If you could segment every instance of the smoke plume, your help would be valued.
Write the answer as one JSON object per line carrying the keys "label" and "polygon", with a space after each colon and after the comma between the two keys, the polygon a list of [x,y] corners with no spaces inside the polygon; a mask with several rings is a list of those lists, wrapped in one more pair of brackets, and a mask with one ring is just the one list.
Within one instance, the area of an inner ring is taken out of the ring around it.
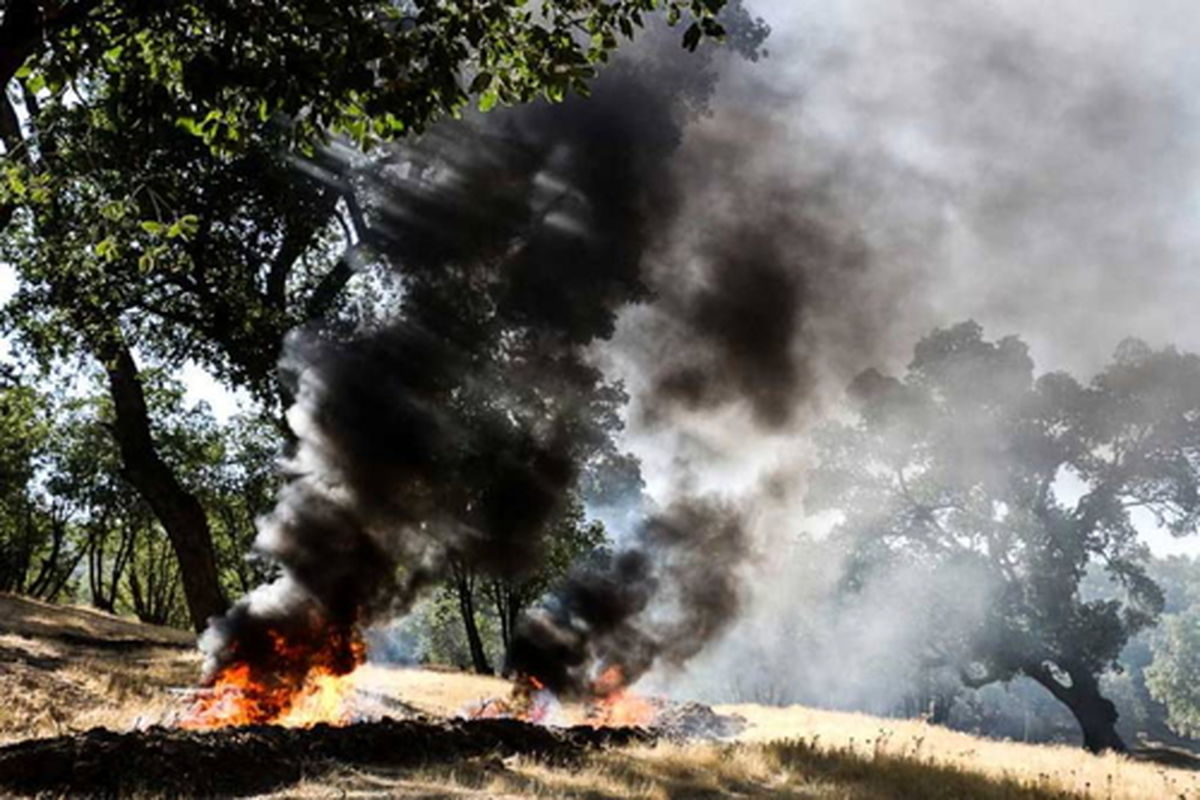
{"label": "smoke plume", "polygon": [[[362,659],[361,626],[406,611],[424,590],[455,566],[487,577],[518,578],[539,568],[543,531],[564,506],[584,470],[615,455],[610,437],[621,392],[587,360],[585,348],[612,335],[619,309],[647,296],[642,262],[662,220],[676,205],[667,165],[688,120],[702,108],[714,82],[709,57],[687,70],[679,55],[657,67],[617,65],[589,98],[445,125],[428,136],[364,163],[335,166],[360,199],[370,233],[365,243],[391,271],[395,306],[379,322],[347,332],[332,326],[294,332],[287,342],[281,368],[296,400],[287,417],[296,439],[276,509],[261,522],[255,548],[280,566],[279,580],[250,594],[204,636],[210,679],[235,666],[251,670],[260,681],[295,685],[305,680],[305,663],[342,674]],[[658,657],[680,662],[723,628],[738,603],[734,572],[746,547],[735,513],[712,500],[681,503],[644,524],[638,545],[565,587],[552,611],[523,626],[512,667],[577,690],[601,662],[636,678]],[[550,656],[534,631],[548,632],[562,621],[579,639]],[[687,551],[697,545],[719,549],[728,559],[704,563]],[[644,622],[653,598],[654,613],[673,603],[672,622]]]}
{"label": "smoke plume", "polygon": [[[749,539],[739,510],[710,499],[681,500],[643,524],[632,546],[595,564],[580,566],[545,604],[524,616],[514,638],[511,668],[520,674],[533,676],[561,697],[586,697],[596,692],[597,681],[615,668],[619,686],[635,682],[657,662],[677,669],[714,639],[735,619],[743,597],[739,568],[747,554]],[[654,614],[645,613],[653,601]]]}
{"label": "smoke plume", "polygon": [[262,526],[258,545],[283,567],[280,582],[250,595],[207,639],[214,670],[271,641],[270,631],[345,630],[342,661],[356,657],[355,625],[403,611],[456,560],[486,575],[509,576],[536,568],[541,530],[598,462],[619,456],[590,419],[623,417],[629,426],[622,440],[642,461],[649,499],[609,557],[581,566],[519,625],[511,665],[568,694],[586,693],[603,668],[618,666],[627,680],[689,665],[679,691],[728,686],[749,652],[768,665],[747,694],[787,684],[792,698],[881,704],[909,677],[889,670],[921,647],[929,594],[962,594],[962,615],[946,625],[966,626],[980,603],[967,578],[931,588],[924,575],[891,574],[849,606],[834,600],[842,556],[799,531],[829,526],[804,514],[812,423],[838,408],[849,379],[870,365],[893,371],[919,336],[936,325],[973,316],[990,330],[1023,334],[1043,368],[1093,369],[1126,334],[1196,346],[1189,296],[1196,110],[1189,88],[1194,21],[1179,26],[1185,6],[1168,2],[1135,26],[1142,4],[1072,2],[1052,12],[1029,0],[984,5],[777,0],[752,7],[774,24],[770,58],[755,60],[763,32],[737,4],[728,23],[734,48],[683,54],[675,34],[654,30],[603,73],[590,98],[505,111],[447,124],[381,158],[351,162],[344,169],[363,202],[372,236],[365,244],[391,269],[395,303],[375,325],[297,332],[283,359],[299,398],[290,416],[298,441],[279,506]]}
{"label": "smoke plume", "polygon": [[[841,585],[851,566],[823,537],[836,519],[809,517],[803,499],[813,459],[810,437],[814,421],[847,412],[841,400],[852,377],[868,367],[901,372],[914,342],[934,327],[973,317],[996,335],[1020,334],[1041,369],[1093,374],[1126,335],[1194,349],[1200,340],[1192,315],[1197,104],[1189,88],[1197,69],[1190,45],[1199,22],[1182,3],[1068,2],[1050,9],[1033,2],[910,4],[877,0],[780,2],[755,6],[773,26],[770,60],[729,69],[712,101],[713,115],[691,129],[677,156],[688,200],[663,243],[651,275],[660,302],[623,315],[608,363],[629,385],[635,409],[629,440],[645,466],[650,493],[668,493],[676,487],[738,487],[760,513],[751,546],[772,555],[751,563],[753,589],[727,636],[689,665],[688,675],[663,677],[658,685],[683,695],[787,701],[893,711],[913,688],[931,610],[944,605],[925,574],[908,569],[881,576],[847,600]],[[713,231],[752,229],[747,252],[783,251],[786,279],[766,280],[758,269],[737,276],[745,285],[771,286],[765,310],[797,298],[789,326],[759,320],[751,358],[724,332],[706,303],[711,292],[733,297],[746,290],[726,283]],[[961,614],[946,627],[967,630],[979,620],[987,592],[965,575],[946,576]]]}

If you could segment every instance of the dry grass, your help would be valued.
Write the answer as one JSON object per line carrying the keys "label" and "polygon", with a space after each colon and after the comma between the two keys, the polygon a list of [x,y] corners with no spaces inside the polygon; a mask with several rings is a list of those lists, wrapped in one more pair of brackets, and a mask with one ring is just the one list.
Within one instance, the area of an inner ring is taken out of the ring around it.
{"label": "dry grass", "polygon": [[511,689],[511,683],[499,678],[461,673],[457,671],[384,667],[368,664],[355,671],[355,686],[362,690],[384,694],[400,699],[423,712],[433,716],[453,717],[468,707],[490,698],[507,696]]}
{"label": "dry grass", "polygon": [[132,620],[84,607],[52,604],[0,592],[0,630],[29,637],[48,638],[85,643],[150,643],[170,646],[191,647],[195,642],[195,636],[187,632],[171,628],[148,625]]}
{"label": "dry grass", "polygon": [[435,798],[512,798],[547,797],[589,800],[758,797],[794,800],[899,800],[903,798],[1007,800],[1046,800],[1079,796],[1053,787],[987,777],[966,769],[933,766],[914,759],[885,756],[865,760],[856,754],[826,750],[807,743],[793,742],[686,745],[662,745],[596,753],[569,767],[553,766],[530,760],[479,760],[445,769],[428,769],[420,771],[342,770],[300,784],[277,797],[314,798],[337,797],[360,798],[410,797]]}
{"label": "dry grass", "polygon": [[[1094,757],[1078,747],[1034,745],[985,739],[912,720],[898,720],[798,707],[782,708],[740,705],[717,707],[721,713],[742,715],[749,725],[736,744],[663,745],[593,754],[572,770],[521,760],[489,760],[424,771],[344,770],[311,779],[282,795],[289,797],[503,797],[654,798],[754,796],[785,798],[1046,798],[1102,798],[1106,800],[1141,800],[1145,798],[1200,798],[1200,773],[1157,765],[1114,754]],[[497,679],[414,670],[376,669],[376,684],[431,712],[451,712],[486,695],[502,694],[508,687]]]}
{"label": "dry grass", "polygon": [[[719,712],[739,714],[750,723],[738,742],[727,744],[669,744],[593,753],[569,767],[519,759],[486,759],[426,770],[342,769],[319,773],[276,797],[494,797],[647,798],[767,797],[823,800],[871,798],[1102,798],[1109,800],[1200,797],[1200,773],[1160,766],[1114,755],[1094,757],[1077,748],[991,741],[914,721],[808,709],[745,705],[720,707]],[[166,689],[192,684],[200,666],[189,634],[150,627],[83,609],[59,608],[0,595],[0,724],[0,742],[103,726],[120,730],[168,718],[180,703]],[[507,694],[510,685],[503,680],[442,671],[367,667],[356,677],[359,688],[399,700],[432,715],[452,715],[483,699]]]}
{"label": "dry grass", "polygon": [[936,768],[965,770],[997,780],[1011,780],[1023,786],[1033,786],[1090,797],[1136,800],[1143,798],[1200,798],[1200,773],[1191,770],[1172,768],[1115,754],[1094,756],[1078,747],[1062,745],[1039,745],[982,738],[915,720],[883,719],[862,714],[826,711],[800,707],[776,708],[753,705],[719,706],[720,712],[740,714],[751,723],[741,739],[749,743],[796,739],[819,751],[844,754],[869,762],[878,762],[881,758],[905,760]]}
{"label": "dry grass", "polygon": [[[907,742],[856,739],[854,744],[833,745],[816,736],[770,741],[746,741],[733,743],[667,744],[594,753],[568,768],[525,759],[477,760],[451,767],[419,770],[343,769],[312,778],[276,796],[304,798],[346,797],[351,798],[419,797],[428,798],[558,797],[590,800],[755,797],[822,800],[875,800],[977,798],[984,800],[1049,800],[1053,798],[1103,798],[1107,800],[1137,800],[1199,797],[1195,774],[1135,762],[1114,756],[1097,758],[1065,748],[1047,748],[1050,752],[1027,763],[1020,759],[1040,747],[976,741],[977,747],[967,751],[939,752],[940,737],[936,733]],[[1007,762],[998,760],[1003,754],[1017,759]]]}
{"label": "dry grass", "polygon": [[192,646],[195,637],[185,632],[145,625],[85,609],[55,606],[0,594],[0,698],[0,743],[77,731],[97,726],[125,729],[167,718],[179,705],[167,689],[193,684],[199,671],[199,659]]}

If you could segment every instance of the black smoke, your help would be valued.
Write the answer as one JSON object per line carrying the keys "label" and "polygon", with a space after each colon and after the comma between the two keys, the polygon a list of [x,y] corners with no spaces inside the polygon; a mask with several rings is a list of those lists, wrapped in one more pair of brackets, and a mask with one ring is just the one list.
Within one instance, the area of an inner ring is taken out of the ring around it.
{"label": "black smoke", "polygon": [[[645,521],[631,547],[598,562],[579,566],[546,602],[523,617],[515,634],[509,667],[515,674],[533,676],[561,697],[585,697],[633,683],[658,662],[678,668],[721,633],[736,616],[743,599],[740,570],[749,552],[749,537],[740,509],[713,499],[690,499],[680,501]],[[620,670],[613,681],[611,668]]]}
{"label": "black smoke", "polygon": [[[592,464],[613,455],[613,399],[621,394],[590,361],[589,348],[614,336],[620,313],[638,303],[654,312],[643,333],[658,353],[640,408],[646,418],[668,425],[674,410],[745,406],[764,430],[785,427],[818,384],[811,346],[804,340],[812,317],[836,308],[849,278],[866,269],[867,249],[848,224],[828,220],[836,204],[812,181],[767,180],[758,193],[737,162],[759,141],[687,134],[701,121],[727,53],[678,53],[676,38],[654,33],[642,51],[615,65],[595,84],[592,96],[453,122],[364,164],[345,164],[339,181],[353,187],[371,235],[365,243],[389,274],[395,302],[381,324],[299,330],[287,342],[282,366],[297,399],[288,417],[297,438],[277,508],[262,524],[256,547],[281,565],[280,580],[249,595],[206,639],[210,675],[246,657],[279,632],[311,638],[330,625],[353,652],[357,627],[406,609],[455,562],[492,577],[518,577],[540,564],[540,535]],[[679,666],[725,630],[742,604],[741,569],[750,551],[748,523],[737,503],[683,495],[647,519],[618,553],[580,568],[518,626],[509,669],[538,678],[565,694],[585,695],[600,672],[615,665],[630,682],[659,662]],[[765,32],[737,8],[733,39],[755,54]]]}

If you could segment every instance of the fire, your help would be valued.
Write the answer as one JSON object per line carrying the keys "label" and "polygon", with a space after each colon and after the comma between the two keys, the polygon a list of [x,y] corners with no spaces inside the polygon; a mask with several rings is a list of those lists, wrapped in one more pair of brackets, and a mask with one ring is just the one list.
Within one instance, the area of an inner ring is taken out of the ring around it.
{"label": "fire", "polygon": [[659,709],[655,702],[632,692],[627,686],[624,673],[619,665],[612,665],[603,671],[593,683],[593,691],[596,697],[589,711],[588,724],[598,727],[647,727],[653,724],[658,717]]}
{"label": "fire", "polygon": [[185,729],[205,729],[254,724],[273,724],[291,727],[308,727],[319,723],[344,724],[350,721],[350,700],[355,688],[354,670],[365,660],[365,647],[356,632],[331,631],[323,637],[302,637],[291,639],[278,631],[265,630],[257,648],[248,648],[253,654],[233,658],[217,674],[209,687],[198,695],[179,724]]}
{"label": "fire", "polygon": [[512,693],[506,698],[492,698],[484,700],[466,710],[464,715],[472,718],[499,718],[516,719],[537,724],[569,724],[573,721],[595,727],[648,727],[654,724],[659,714],[659,705],[654,700],[637,695],[628,688],[624,673],[619,666],[613,665],[602,672],[590,685],[591,699],[584,710],[576,706],[575,712],[565,710],[553,692],[534,676],[522,675],[516,678]]}
{"label": "fire", "polygon": [[514,682],[513,690],[508,698],[491,698],[483,700],[466,711],[465,716],[474,719],[491,719],[495,718],[516,719],[537,724],[550,724],[558,707],[557,698],[536,677],[521,675]]}

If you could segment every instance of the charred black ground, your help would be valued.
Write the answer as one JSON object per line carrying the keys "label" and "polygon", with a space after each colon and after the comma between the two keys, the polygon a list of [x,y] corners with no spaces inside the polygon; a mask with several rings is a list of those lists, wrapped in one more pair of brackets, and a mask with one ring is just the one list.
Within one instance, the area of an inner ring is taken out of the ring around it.
{"label": "charred black ground", "polygon": [[580,727],[556,730],[512,720],[485,720],[446,722],[385,720],[342,727],[319,726],[305,730],[260,725],[200,733],[161,728],[121,733],[97,729],[81,734],[28,741],[0,748],[0,785],[6,794],[116,797],[133,795],[226,797],[259,794],[284,787],[336,765],[365,765],[407,767],[456,762],[479,757],[529,755],[558,763],[567,762],[592,748],[652,741],[655,735],[640,729]]}

